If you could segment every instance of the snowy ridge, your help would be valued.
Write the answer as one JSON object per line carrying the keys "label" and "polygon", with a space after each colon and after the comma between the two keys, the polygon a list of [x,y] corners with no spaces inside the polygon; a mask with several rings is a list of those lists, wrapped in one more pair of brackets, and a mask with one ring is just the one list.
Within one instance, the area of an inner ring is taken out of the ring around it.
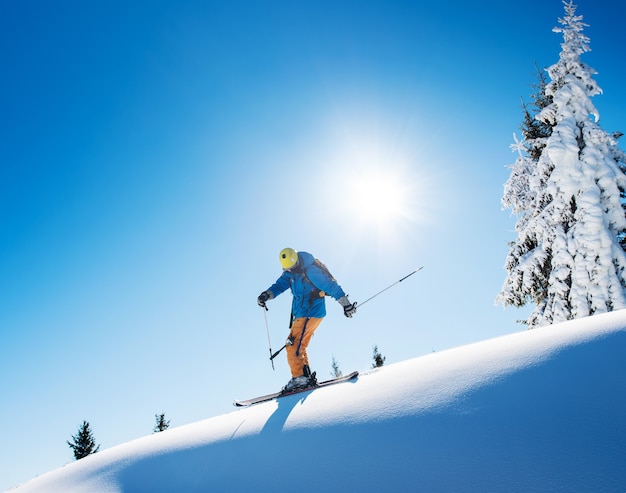
{"label": "snowy ridge", "polygon": [[[69,493],[88,492],[113,493],[175,491],[291,491],[296,483],[299,491],[323,492],[344,491],[510,491],[626,491],[626,357],[626,310],[522,332],[405,361],[361,374],[358,380],[254,406],[153,435],[103,451],[35,479],[11,491],[17,493],[61,491]],[[303,469],[309,471],[303,481]]]}

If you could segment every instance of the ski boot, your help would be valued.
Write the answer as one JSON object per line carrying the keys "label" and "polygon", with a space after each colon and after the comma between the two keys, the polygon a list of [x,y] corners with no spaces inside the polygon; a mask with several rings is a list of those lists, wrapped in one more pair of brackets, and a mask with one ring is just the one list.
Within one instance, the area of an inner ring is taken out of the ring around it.
{"label": "ski boot", "polygon": [[283,388],[281,392],[284,394],[296,390],[301,390],[309,388],[316,387],[317,385],[316,372],[311,373],[309,366],[305,365],[303,369],[303,375],[301,376],[292,378]]}
{"label": "ski boot", "polygon": [[309,379],[305,376],[300,376],[296,377],[290,379],[288,383],[282,389],[281,393],[287,393],[296,390],[307,388]]}
{"label": "ski boot", "polygon": [[308,378],[308,386],[311,387],[316,387],[317,385],[316,372],[311,372],[311,371],[308,365],[304,365],[303,370],[304,376]]}

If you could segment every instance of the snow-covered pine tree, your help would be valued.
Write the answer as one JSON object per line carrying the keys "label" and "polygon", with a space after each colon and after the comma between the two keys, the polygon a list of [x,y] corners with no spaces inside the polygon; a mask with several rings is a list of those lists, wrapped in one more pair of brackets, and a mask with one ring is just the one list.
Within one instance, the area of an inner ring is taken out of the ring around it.
{"label": "snow-covered pine tree", "polygon": [[[511,167],[511,175],[505,184],[502,202],[503,209],[509,208],[518,218],[516,229],[518,233],[518,241],[509,243],[510,248],[505,267],[510,273],[497,300],[503,304],[524,305],[530,299],[539,305],[543,293],[547,292],[550,270],[548,257],[537,255],[531,259],[529,253],[538,251],[539,239],[530,225],[542,211],[541,201],[546,199],[540,191],[544,190],[552,168],[547,162],[538,163],[554,126],[536,119],[537,114],[552,103],[552,97],[546,94],[547,78],[545,72],[536,67],[537,75],[537,83],[532,86],[534,91],[531,97],[534,101],[530,106],[522,100],[524,119],[520,127],[524,139],[519,142],[514,134],[515,143],[511,147],[518,152],[518,157]],[[526,257],[525,269],[516,268],[523,257]]]}
{"label": "snow-covered pine tree", "polygon": [[72,442],[67,441],[68,446],[72,449],[75,459],[78,460],[91,454],[98,452],[99,448],[99,445],[96,446],[95,440],[88,421],[83,421],[82,425],[80,426],[77,434],[72,437]]}
{"label": "snow-covered pine tree", "polygon": [[626,257],[622,243],[626,230],[626,217],[623,200],[626,187],[626,154],[618,148],[617,134],[608,134],[598,126],[599,115],[590,98],[602,92],[592,77],[596,72],[581,61],[580,56],[589,50],[589,39],[582,32],[586,25],[576,13],[576,6],[570,1],[564,3],[566,14],[554,31],[564,34],[559,61],[547,69],[551,81],[544,85],[544,93],[535,98],[539,126],[531,127],[526,123],[525,141],[513,145],[519,155],[506,186],[502,204],[519,217],[516,226],[517,240],[511,243],[505,266],[508,274],[496,301],[505,305],[522,306],[529,302],[536,303],[536,308],[525,322],[531,327],[539,326],[610,311],[626,307]]}
{"label": "snow-covered pine tree", "polygon": [[542,70],[535,66],[536,70],[537,82],[532,86],[534,91],[530,98],[533,100],[530,110],[527,104],[522,101],[522,106],[524,113],[524,120],[521,129],[525,144],[524,147],[528,155],[534,162],[538,161],[545,146],[547,138],[552,134],[553,125],[549,122],[542,121],[536,118],[537,114],[554,102],[551,95],[546,93],[546,89],[548,82],[545,68]]}

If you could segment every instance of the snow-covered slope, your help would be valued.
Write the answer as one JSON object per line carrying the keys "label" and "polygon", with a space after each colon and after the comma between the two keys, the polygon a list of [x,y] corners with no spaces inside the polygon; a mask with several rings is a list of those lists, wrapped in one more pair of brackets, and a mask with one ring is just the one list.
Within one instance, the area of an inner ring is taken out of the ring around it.
{"label": "snow-covered slope", "polygon": [[524,332],[429,355],[362,374],[357,381],[300,394],[162,432],[103,451],[35,479],[11,491],[16,493],[47,492],[247,492],[251,491],[350,492],[386,491],[409,492],[503,492],[555,491],[626,492],[626,310]]}

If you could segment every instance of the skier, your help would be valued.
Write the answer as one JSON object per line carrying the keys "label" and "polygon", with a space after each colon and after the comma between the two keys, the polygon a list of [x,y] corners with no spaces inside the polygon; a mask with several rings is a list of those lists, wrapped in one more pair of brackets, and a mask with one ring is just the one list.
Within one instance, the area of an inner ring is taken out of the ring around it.
{"label": "skier", "polygon": [[316,385],[315,373],[311,372],[306,351],[311,338],[326,314],[325,301],[325,295],[331,296],[342,305],[346,317],[352,317],[356,312],[356,303],[351,303],[347,296],[325,266],[310,253],[302,251],[298,252],[291,248],[285,248],[279,252],[279,259],[284,272],[273,285],[259,295],[257,301],[262,308],[266,308],[266,302],[276,297],[290,287],[292,294],[292,310],[290,322],[290,333],[286,343],[287,359],[291,370],[292,378],[283,389],[283,392]]}

